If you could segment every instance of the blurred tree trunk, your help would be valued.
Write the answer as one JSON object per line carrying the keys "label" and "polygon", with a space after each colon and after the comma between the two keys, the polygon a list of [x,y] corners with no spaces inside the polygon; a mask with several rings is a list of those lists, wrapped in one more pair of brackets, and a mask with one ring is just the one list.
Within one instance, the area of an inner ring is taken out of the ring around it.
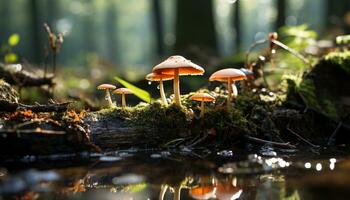
{"label": "blurred tree trunk", "polygon": [[160,57],[161,57],[164,55],[163,40],[164,42],[163,28],[163,24],[160,5],[160,0],[152,0],[152,4],[153,14],[154,19],[153,22],[156,35],[157,48],[157,52]]}
{"label": "blurred tree trunk", "polygon": [[350,2],[347,0],[341,0],[337,1],[331,0],[327,0],[327,7],[326,5],[327,11],[327,18],[326,16],[327,24],[328,28],[337,27],[343,28],[346,33],[350,33],[350,26],[349,22],[347,23],[346,24],[345,17],[346,13],[350,12]]}
{"label": "blurred tree trunk", "polygon": [[214,21],[213,8],[213,4],[212,0],[177,0],[176,15],[176,34],[175,51],[182,54],[186,54],[186,52],[197,53],[201,53],[206,50],[213,54],[217,54],[218,51]]}
{"label": "blurred tree trunk", "polygon": [[286,5],[286,0],[277,0],[277,12],[276,29],[277,29],[285,25],[286,13],[286,9],[287,3]]}
{"label": "blurred tree trunk", "polygon": [[31,44],[34,49],[32,52],[33,54],[33,62],[36,63],[41,63],[43,59],[44,55],[43,54],[43,44],[41,40],[41,35],[40,33],[42,29],[43,31],[42,25],[40,22],[39,12],[38,8],[38,4],[37,0],[30,0],[30,10],[32,26],[32,37]]}
{"label": "blurred tree trunk", "polygon": [[108,1],[106,11],[106,22],[108,30],[106,32],[107,42],[108,42],[107,46],[108,50],[109,58],[112,58],[114,62],[118,62],[119,60],[117,49],[117,33],[116,29],[117,25],[117,19],[116,6],[115,1]]}
{"label": "blurred tree trunk", "polygon": [[233,20],[234,24],[233,24],[236,35],[235,36],[235,42],[236,52],[239,52],[241,49],[241,24],[240,19],[241,21],[240,12],[240,1],[236,1],[234,4],[234,11]]}
{"label": "blurred tree trunk", "polygon": [[[95,46],[96,48],[95,42],[96,42],[95,38],[96,34],[95,27],[95,23],[94,18],[95,18],[94,14],[95,10],[90,10],[88,14],[87,15],[83,17],[82,21],[83,29],[83,43],[85,47],[83,48],[89,53],[94,52],[96,51]],[[89,4],[90,5],[89,7],[93,9],[95,9],[95,7],[91,5],[93,2],[93,0],[85,0],[85,4]]]}

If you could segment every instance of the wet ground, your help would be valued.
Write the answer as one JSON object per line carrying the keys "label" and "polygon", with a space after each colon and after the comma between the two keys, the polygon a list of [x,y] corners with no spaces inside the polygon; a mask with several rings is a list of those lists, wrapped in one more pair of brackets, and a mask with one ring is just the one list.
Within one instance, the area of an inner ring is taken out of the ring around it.
{"label": "wet ground", "polygon": [[101,200],[162,199],[166,200],[177,199],[218,199],[222,200],[245,199],[289,199],[349,199],[350,171],[350,160],[345,149],[324,149],[304,152],[275,150],[267,145],[258,150],[258,154],[219,149],[215,151],[187,149],[174,150],[149,150],[135,149],[121,150],[100,154],[93,154],[83,153],[77,156],[73,155],[57,155],[42,157],[27,156],[18,161],[8,160],[0,165],[0,199],[21,199],[25,200],[36,199],[76,199]]}

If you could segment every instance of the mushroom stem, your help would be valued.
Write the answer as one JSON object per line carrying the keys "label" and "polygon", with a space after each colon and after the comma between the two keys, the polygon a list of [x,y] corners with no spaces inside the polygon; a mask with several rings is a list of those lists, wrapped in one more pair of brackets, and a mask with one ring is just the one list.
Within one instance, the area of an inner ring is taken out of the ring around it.
{"label": "mushroom stem", "polygon": [[202,100],[201,103],[201,111],[200,116],[201,118],[204,117],[205,108],[204,104],[204,100]]}
{"label": "mushroom stem", "polygon": [[235,98],[238,96],[238,90],[235,84],[235,82],[234,82],[231,84],[233,93],[232,97]]}
{"label": "mushroom stem", "polygon": [[106,89],[105,92],[105,99],[108,101],[109,107],[113,107],[113,103],[110,95],[109,89]]}
{"label": "mushroom stem", "polygon": [[232,80],[230,79],[229,78],[227,83],[228,85],[228,95],[227,99],[228,103],[227,101],[228,105],[231,101],[232,95]]}
{"label": "mushroom stem", "polygon": [[126,104],[125,95],[123,92],[122,97],[122,110],[125,111]]}
{"label": "mushroom stem", "polygon": [[174,93],[175,104],[179,106],[181,106],[180,95],[179,79],[179,69],[175,69],[174,74],[174,79],[173,83]]}
{"label": "mushroom stem", "polygon": [[164,106],[168,106],[168,105],[165,94],[164,90],[163,81],[164,80],[160,79],[159,84],[160,94],[162,102]]}

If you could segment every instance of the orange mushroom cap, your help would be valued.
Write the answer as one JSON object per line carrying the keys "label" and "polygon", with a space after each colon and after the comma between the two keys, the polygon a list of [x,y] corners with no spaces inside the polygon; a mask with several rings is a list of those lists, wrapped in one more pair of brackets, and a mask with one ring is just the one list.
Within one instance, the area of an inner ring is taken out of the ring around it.
{"label": "orange mushroom cap", "polygon": [[172,75],[161,74],[155,73],[151,73],[146,76],[146,80],[153,81],[158,81],[162,80],[165,81],[174,79],[174,76]]}
{"label": "orange mushroom cap", "polygon": [[115,94],[133,94],[133,91],[131,89],[125,88],[119,88],[115,90],[112,92]]}
{"label": "orange mushroom cap", "polygon": [[228,68],[224,69],[217,71],[210,76],[209,80],[212,81],[216,81],[227,82],[230,78],[230,80],[235,81],[243,80],[247,78],[246,76],[241,70],[232,68]]}
{"label": "orange mushroom cap", "polygon": [[215,101],[215,98],[210,95],[206,93],[197,93],[193,95],[189,98],[192,100],[198,101],[211,102]]}
{"label": "orange mushroom cap", "polygon": [[158,73],[170,75],[174,75],[175,74],[174,69],[179,69],[179,75],[201,75],[206,71],[201,67],[193,63],[182,56],[176,55],[170,57],[161,63],[157,65],[153,68],[153,73]]}
{"label": "orange mushroom cap", "polygon": [[191,189],[190,189],[189,193],[192,198],[197,199],[209,199],[213,197],[215,193],[216,188],[213,186],[197,186],[199,187],[195,187]]}
{"label": "orange mushroom cap", "polygon": [[101,90],[110,89],[115,89],[116,87],[116,86],[109,84],[102,84],[98,86],[97,89]]}

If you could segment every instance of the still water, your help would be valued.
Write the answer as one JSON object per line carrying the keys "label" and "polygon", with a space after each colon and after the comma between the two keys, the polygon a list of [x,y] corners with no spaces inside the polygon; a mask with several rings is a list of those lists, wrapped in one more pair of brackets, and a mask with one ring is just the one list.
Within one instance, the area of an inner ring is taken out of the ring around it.
{"label": "still water", "polygon": [[37,199],[61,199],[114,200],[161,199],[165,200],[210,199],[230,200],[237,199],[283,199],[287,200],[302,199],[350,199],[350,161],[346,155],[347,151],[335,152],[325,149],[321,152],[300,153],[296,152],[282,152],[271,150],[260,151],[256,154],[237,152],[233,150],[220,150],[213,152],[205,150],[196,151],[184,149],[180,151],[160,150],[146,150],[129,149],[99,154],[91,154],[85,153],[73,158],[74,155],[57,155],[42,157],[26,156],[19,161],[9,160],[0,165],[0,199],[32,200]]}

